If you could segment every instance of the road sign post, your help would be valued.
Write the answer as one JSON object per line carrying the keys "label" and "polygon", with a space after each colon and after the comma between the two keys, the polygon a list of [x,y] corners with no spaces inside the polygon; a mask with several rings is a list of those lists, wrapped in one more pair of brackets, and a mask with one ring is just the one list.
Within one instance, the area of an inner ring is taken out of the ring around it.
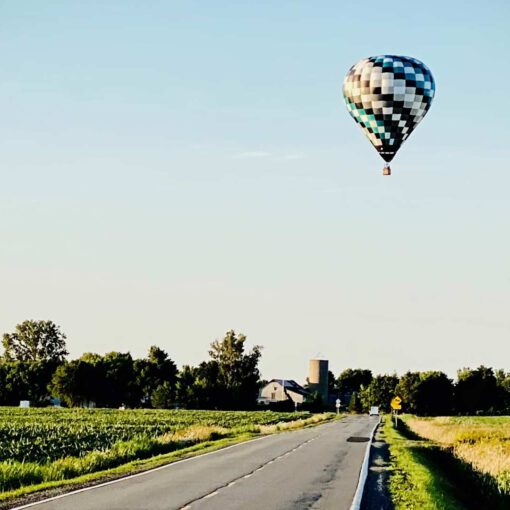
{"label": "road sign post", "polygon": [[339,411],[341,403],[341,401],[338,397],[335,402],[337,415],[339,415]]}
{"label": "road sign post", "polygon": [[398,412],[401,408],[401,404],[402,400],[399,396],[395,396],[391,401],[391,406],[395,420],[395,427],[398,427]]}

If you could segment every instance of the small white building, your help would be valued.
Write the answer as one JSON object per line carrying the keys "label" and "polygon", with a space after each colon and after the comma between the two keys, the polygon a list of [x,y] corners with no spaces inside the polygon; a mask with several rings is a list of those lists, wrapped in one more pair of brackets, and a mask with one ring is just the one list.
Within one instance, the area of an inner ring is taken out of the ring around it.
{"label": "small white building", "polygon": [[308,391],[293,380],[281,379],[273,379],[266,384],[260,391],[258,401],[259,404],[264,404],[268,405],[271,403],[282,402],[290,399],[293,403],[302,404],[308,395]]}

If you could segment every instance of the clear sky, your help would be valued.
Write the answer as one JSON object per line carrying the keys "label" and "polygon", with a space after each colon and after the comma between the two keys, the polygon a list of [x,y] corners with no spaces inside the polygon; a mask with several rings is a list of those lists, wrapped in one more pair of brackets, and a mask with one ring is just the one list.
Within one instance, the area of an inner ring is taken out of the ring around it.
{"label": "clear sky", "polygon": [[[503,1],[354,2],[326,1],[112,1],[2,0],[0,8],[0,332],[12,331],[24,319],[52,319],[67,333],[71,355],[119,350],[142,356],[151,344],[160,345],[179,365],[206,360],[209,343],[231,328],[246,334],[250,345],[263,344],[262,376],[304,380],[309,358],[322,353],[335,373],[347,367],[366,367],[378,372],[442,369],[453,375],[457,367],[485,365],[510,369],[510,254],[509,91],[510,3]],[[437,91],[433,107],[394,160],[392,177],[381,177],[383,162],[347,113],[340,96],[343,76],[362,57],[386,53],[414,56],[427,64],[435,75]]]}

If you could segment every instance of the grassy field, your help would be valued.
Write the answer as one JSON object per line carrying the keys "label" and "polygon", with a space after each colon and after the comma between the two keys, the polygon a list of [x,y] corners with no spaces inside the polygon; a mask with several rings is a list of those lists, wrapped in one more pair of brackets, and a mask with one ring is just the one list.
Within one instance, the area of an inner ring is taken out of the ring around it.
{"label": "grassy field", "polygon": [[135,462],[189,449],[195,454],[200,447],[240,440],[262,434],[300,427],[333,418],[334,414],[314,415],[305,412],[293,413],[280,413],[268,411],[249,412],[140,410],[36,409],[0,408],[0,501],[20,493],[19,488],[42,488],[55,485],[63,481],[93,474]]}
{"label": "grassy field", "polygon": [[501,493],[510,495],[510,417],[448,417],[426,418],[409,417],[405,420],[410,429],[420,437],[433,441],[443,447],[450,449],[455,456],[472,466],[474,470],[492,477]]}

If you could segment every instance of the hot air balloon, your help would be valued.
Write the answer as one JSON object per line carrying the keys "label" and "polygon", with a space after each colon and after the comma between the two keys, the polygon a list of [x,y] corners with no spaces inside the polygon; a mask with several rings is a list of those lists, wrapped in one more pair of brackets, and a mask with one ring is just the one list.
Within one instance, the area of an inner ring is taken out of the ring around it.
{"label": "hot air balloon", "polygon": [[435,93],[435,83],[431,72],[427,66],[415,58],[391,55],[381,55],[362,59],[349,70],[343,82],[343,96],[349,112],[386,163],[382,175],[391,175],[390,163],[401,146],[429,110]]}

